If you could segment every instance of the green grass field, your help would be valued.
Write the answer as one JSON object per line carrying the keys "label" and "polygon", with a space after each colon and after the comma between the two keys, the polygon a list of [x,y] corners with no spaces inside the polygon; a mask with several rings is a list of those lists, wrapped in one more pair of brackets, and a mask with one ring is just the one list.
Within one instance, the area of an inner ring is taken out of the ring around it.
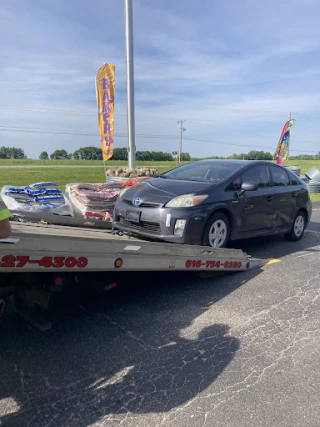
{"label": "green grass field", "polygon": [[[71,165],[78,166],[99,166],[103,167],[103,162],[100,160],[28,160],[30,159],[22,160],[10,160],[0,159],[0,166],[56,166],[60,165],[65,166]],[[171,168],[175,167],[176,163],[175,161],[169,162],[161,162],[141,161],[137,161],[136,164],[138,166],[154,166],[167,167],[167,166]],[[111,160],[106,163],[108,167],[123,166],[127,166],[127,161],[115,161]]]}
{"label": "green grass field", "polygon": [[[91,183],[105,182],[104,168],[101,161],[75,161],[71,160],[61,161],[19,160],[0,160],[0,188],[4,185],[26,185],[32,183],[43,181],[53,181],[60,185],[63,191],[66,183],[79,182],[93,182]],[[175,167],[176,162],[137,162],[137,166],[150,166],[154,167],[160,172],[164,172]],[[289,161],[285,165],[297,166],[301,167],[303,174],[312,167],[315,166],[320,170],[320,161],[312,161]],[[107,167],[120,166],[126,166],[127,162],[115,161],[111,161],[107,163]],[[320,201],[320,194],[311,194],[312,201]],[[66,166],[60,168],[49,166]],[[68,167],[69,166],[77,166],[76,168]],[[21,166],[18,169],[13,166]]]}

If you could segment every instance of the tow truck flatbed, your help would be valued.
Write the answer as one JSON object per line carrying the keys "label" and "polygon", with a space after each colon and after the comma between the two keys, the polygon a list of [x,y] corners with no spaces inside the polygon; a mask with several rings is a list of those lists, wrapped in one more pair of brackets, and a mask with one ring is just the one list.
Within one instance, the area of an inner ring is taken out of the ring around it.
{"label": "tow truck flatbed", "polygon": [[150,242],[126,236],[120,236],[107,229],[102,230],[36,223],[12,223],[12,237],[6,241],[0,241],[0,272],[13,273],[22,272],[83,271],[97,271],[95,272],[122,270],[127,271],[161,271],[172,270],[241,271],[261,266],[266,260],[252,258],[239,249],[218,249],[209,247],[155,242]]}
{"label": "tow truck flatbed", "polygon": [[120,235],[112,231],[111,224],[72,218],[56,217],[49,214],[14,214],[12,224],[12,236],[8,239],[0,240],[0,297],[13,295],[15,309],[26,321],[42,331],[51,328],[51,322],[47,320],[47,311],[52,293],[69,287],[82,282],[88,283],[88,287],[102,286],[106,289],[115,286],[110,282],[118,271],[174,271],[219,272],[242,271],[263,266],[268,260],[256,259],[238,249],[226,249],[148,241],[125,235]]}

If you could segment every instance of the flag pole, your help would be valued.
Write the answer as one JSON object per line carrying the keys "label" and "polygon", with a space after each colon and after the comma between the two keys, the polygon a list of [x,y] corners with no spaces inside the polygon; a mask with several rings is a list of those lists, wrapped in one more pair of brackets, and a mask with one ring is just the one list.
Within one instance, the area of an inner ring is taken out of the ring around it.
{"label": "flag pole", "polygon": [[[290,146],[291,141],[289,140],[291,139],[289,136],[288,151],[288,159],[286,160],[289,160]],[[291,121],[292,117],[292,112],[290,112],[289,115],[289,121]]]}
{"label": "flag pole", "polygon": [[135,128],[134,105],[134,69],[133,46],[133,30],[132,7],[132,0],[125,0],[124,4],[125,6],[125,29],[126,51],[126,66],[127,88],[127,115],[128,137],[128,164],[129,168],[135,168],[135,153],[136,149],[135,144]]}

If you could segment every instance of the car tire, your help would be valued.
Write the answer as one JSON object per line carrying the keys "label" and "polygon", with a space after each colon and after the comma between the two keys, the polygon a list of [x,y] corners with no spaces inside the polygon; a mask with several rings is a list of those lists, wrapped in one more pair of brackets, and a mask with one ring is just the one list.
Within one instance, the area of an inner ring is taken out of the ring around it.
{"label": "car tire", "polygon": [[218,212],[213,214],[206,224],[203,235],[202,244],[205,246],[210,246],[216,248],[225,248],[229,240],[231,228],[230,227],[230,223],[228,218],[223,212]]}
{"label": "car tire", "polygon": [[298,211],[293,222],[293,224],[290,232],[285,235],[288,240],[293,241],[297,241],[301,239],[304,233],[306,226],[306,216],[304,212],[302,211]]}

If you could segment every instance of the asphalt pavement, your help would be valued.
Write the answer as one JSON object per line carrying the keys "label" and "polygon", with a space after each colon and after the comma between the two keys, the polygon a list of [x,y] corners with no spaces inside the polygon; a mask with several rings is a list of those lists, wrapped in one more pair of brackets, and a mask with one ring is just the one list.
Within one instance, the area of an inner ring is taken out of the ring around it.
{"label": "asphalt pavement", "polygon": [[314,205],[313,217],[303,239],[295,243],[287,241],[281,236],[239,242],[235,245],[253,256],[280,260],[260,269],[202,279],[192,274],[131,274],[118,280],[125,283],[106,295],[68,306],[57,307],[53,314],[54,328],[42,334],[28,326],[12,314],[8,314],[0,330],[0,425],[7,427],[72,427],[101,426],[146,427],[150,426],[195,427],[209,426],[220,427],[320,427],[320,203]]}

